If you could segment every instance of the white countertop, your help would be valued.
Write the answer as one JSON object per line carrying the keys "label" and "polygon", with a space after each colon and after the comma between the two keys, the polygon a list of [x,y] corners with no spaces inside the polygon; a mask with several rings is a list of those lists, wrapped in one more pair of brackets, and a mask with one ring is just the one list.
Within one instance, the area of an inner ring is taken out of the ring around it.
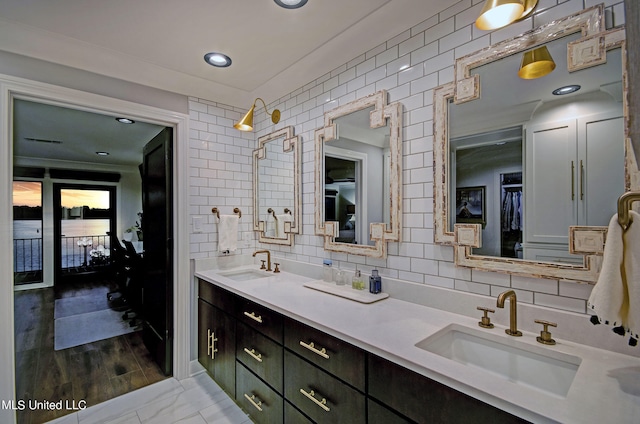
{"label": "white countertop", "polygon": [[[234,281],[219,274],[217,270],[202,270],[194,273],[198,277],[371,352],[496,407],[533,422],[592,423],[636,423],[640,421],[640,359],[635,357],[569,342],[554,337],[558,344],[544,348],[580,357],[582,361],[565,399],[501,379],[482,370],[474,369],[419,348],[414,345],[452,323],[501,336],[520,347],[543,346],[536,341],[537,334],[526,332],[515,341],[503,332],[505,327],[498,325],[492,329],[482,329],[477,324],[477,319],[391,298],[370,304],[364,304],[307,288],[302,285],[315,279],[285,272],[250,281]],[[223,273],[234,270],[227,267]],[[253,264],[249,268],[258,269]]]}

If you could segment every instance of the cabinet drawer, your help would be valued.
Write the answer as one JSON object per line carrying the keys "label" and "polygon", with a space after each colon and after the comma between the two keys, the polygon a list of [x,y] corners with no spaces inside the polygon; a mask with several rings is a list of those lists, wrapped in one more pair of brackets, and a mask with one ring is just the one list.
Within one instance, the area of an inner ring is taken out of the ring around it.
{"label": "cabinet drawer", "polygon": [[237,329],[236,358],[248,368],[274,388],[278,393],[282,393],[283,385],[283,350],[282,346],[243,323],[237,323]]}
{"label": "cabinet drawer", "polygon": [[260,424],[283,423],[283,398],[258,378],[242,365],[238,364],[236,368],[237,383],[236,390],[236,401],[251,418],[253,422]]}
{"label": "cabinet drawer", "polygon": [[215,285],[200,279],[198,279],[198,296],[203,300],[234,316],[235,316],[235,305],[236,307],[235,295]]}
{"label": "cabinet drawer", "polygon": [[285,346],[292,351],[304,358],[364,392],[365,388],[365,365],[366,357],[364,351],[348,343],[306,325],[293,320],[287,319],[285,323]]}
{"label": "cabinet drawer", "polygon": [[282,344],[283,338],[283,320],[281,315],[276,312],[246,299],[240,299],[236,312],[237,319],[255,329],[279,343]]}
{"label": "cabinet drawer", "polygon": [[502,423],[522,423],[526,421],[457,391],[394,363],[373,355],[369,353],[368,384],[368,395],[372,397],[416,422],[479,422]]}
{"label": "cabinet drawer", "polygon": [[365,423],[366,419],[365,398],[363,394],[320,369],[312,365],[285,349],[285,398],[318,424],[325,424],[348,423],[352,424]]}

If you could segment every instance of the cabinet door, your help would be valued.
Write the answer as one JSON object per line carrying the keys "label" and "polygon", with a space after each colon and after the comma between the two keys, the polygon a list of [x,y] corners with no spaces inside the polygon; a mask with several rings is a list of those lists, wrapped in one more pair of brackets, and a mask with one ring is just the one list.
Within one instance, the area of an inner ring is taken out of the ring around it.
{"label": "cabinet door", "polygon": [[201,299],[198,299],[198,361],[200,362],[210,375],[213,375],[212,352],[212,340],[211,333],[213,329],[213,321],[214,307]]}
{"label": "cabinet door", "polygon": [[414,421],[420,423],[524,423],[525,421],[499,409],[464,394],[398,365],[374,355],[369,354],[369,396]]}
{"label": "cabinet door", "polygon": [[611,112],[592,115],[578,120],[578,141],[580,170],[578,191],[580,202],[578,221],[578,225],[601,226],[607,226],[613,214],[617,212],[617,199],[624,191],[624,134],[623,119],[620,113]]}
{"label": "cabinet door", "polygon": [[232,396],[235,392],[235,319],[217,308],[199,298],[198,303],[198,360],[219,385]]}
{"label": "cabinet door", "polygon": [[213,323],[214,335],[215,336],[214,343],[215,349],[212,361],[213,365],[213,375],[215,380],[225,391],[233,396],[235,392],[236,363],[235,358],[235,342],[236,338],[235,319],[224,312],[214,307]]}
{"label": "cabinet door", "polygon": [[576,138],[576,123],[574,119],[565,121],[535,125],[528,128],[526,134],[526,142],[525,217],[524,216],[526,242],[568,244],[568,227],[576,223],[576,188],[578,173]]}

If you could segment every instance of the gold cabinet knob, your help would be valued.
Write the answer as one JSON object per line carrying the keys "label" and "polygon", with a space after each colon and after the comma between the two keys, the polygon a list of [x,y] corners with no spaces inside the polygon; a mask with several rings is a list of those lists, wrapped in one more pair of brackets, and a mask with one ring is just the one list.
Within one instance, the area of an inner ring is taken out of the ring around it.
{"label": "gold cabinet knob", "polygon": [[487,328],[493,328],[494,324],[490,322],[490,316],[489,318],[488,313],[493,313],[496,311],[493,309],[478,306],[477,309],[484,312],[483,316],[478,324],[480,327]]}
{"label": "gold cabinet knob", "polygon": [[534,320],[534,322],[543,325],[543,330],[541,330],[540,336],[536,337],[536,340],[540,343],[548,345],[556,345],[556,340],[552,339],[551,334],[548,330],[548,326],[557,327],[557,323],[541,320]]}

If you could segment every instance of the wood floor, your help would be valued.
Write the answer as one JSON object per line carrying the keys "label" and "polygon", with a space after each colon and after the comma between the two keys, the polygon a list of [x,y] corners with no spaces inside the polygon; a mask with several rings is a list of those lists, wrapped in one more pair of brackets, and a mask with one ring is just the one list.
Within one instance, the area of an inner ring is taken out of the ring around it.
{"label": "wood floor", "polygon": [[[70,404],[84,400],[88,407],[161,380],[166,378],[155,363],[143,343],[140,332],[133,333],[54,352],[54,302],[56,298],[86,295],[97,291],[105,295],[112,287],[112,283],[105,279],[93,278],[92,281],[75,280],[61,289],[47,288],[15,292],[16,393],[18,401],[66,401]],[[17,411],[18,424],[40,424],[72,412],[72,410],[31,410],[27,407],[22,411]]]}

